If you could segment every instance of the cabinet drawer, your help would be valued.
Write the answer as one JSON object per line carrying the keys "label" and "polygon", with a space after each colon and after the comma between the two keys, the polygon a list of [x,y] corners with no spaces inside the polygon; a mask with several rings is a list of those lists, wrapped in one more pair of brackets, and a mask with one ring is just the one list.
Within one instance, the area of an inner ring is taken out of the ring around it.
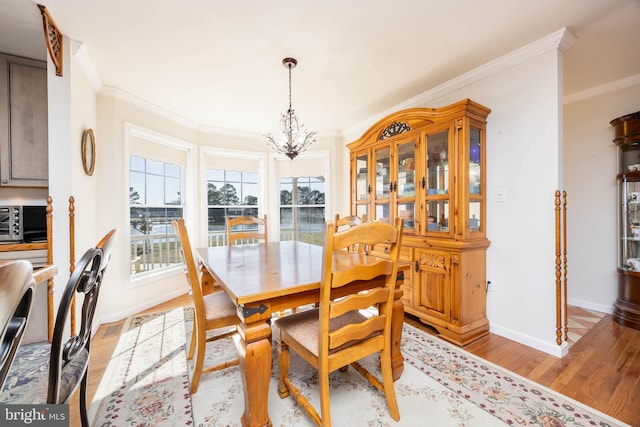
{"label": "cabinet drawer", "polygon": [[[389,244],[380,243],[373,246],[369,251],[371,255],[383,257],[389,254]],[[404,261],[411,262],[413,257],[413,247],[401,246],[400,249],[399,260]]]}
{"label": "cabinet drawer", "polygon": [[409,285],[403,284],[400,288],[403,292],[401,299],[404,305],[409,307],[413,307],[414,296],[414,292],[413,285]]}

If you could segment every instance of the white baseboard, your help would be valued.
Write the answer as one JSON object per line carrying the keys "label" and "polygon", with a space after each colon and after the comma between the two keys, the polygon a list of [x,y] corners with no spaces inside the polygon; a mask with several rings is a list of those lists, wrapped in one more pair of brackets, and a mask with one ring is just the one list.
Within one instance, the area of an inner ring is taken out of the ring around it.
{"label": "white baseboard", "polygon": [[568,343],[565,341],[560,345],[548,342],[523,334],[522,333],[490,322],[490,332],[527,346],[557,357],[561,358],[567,355],[569,347]]}
{"label": "white baseboard", "polygon": [[578,299],[568,298],[567,301],[568,305],[582,308],[599,312],[609,314],[613,314],[613,304],[600,304],[589,301],[586,301]]}
{"label": "white baseboard", "polygon": [[110,323],[122,320],[135,314],[185,294],[187,290],[185,287],[174,291],[157,296],[156,298],[147,300],[143,303],[133,307],[130,307],[121,312],[100,317],[100,321],[98,326],[106,323]]}

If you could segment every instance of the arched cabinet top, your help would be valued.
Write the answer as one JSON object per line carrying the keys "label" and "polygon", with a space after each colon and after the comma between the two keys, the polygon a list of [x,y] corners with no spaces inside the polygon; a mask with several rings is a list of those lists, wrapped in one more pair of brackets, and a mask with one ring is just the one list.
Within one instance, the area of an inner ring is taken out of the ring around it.
{"label": "arched cabinet top", "polygon": [[351,143],[347,144],[347,149],[352,150],[357,149],[361,146],[374,141],[381,141],[403,133],[412,131],[428,125],[450,120],[458,116],[467,116],[486,123],[486,118],[491,110],[484,106],[469,99],[464,99],[453,104],[438,108],[413,108],[397,111],[379,120],[373,125],[357,140]]}

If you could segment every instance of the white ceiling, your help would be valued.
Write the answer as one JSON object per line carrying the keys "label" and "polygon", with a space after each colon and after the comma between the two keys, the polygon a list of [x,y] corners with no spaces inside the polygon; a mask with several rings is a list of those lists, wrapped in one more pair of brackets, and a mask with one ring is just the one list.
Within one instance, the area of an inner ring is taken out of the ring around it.
{"label": "white ceiling", "polygon": [[[65,36],[82,43],[103,85],[122,91],[204,126],[263,133],[274,131],[288,105],[287,70],[280,61],[290,55],[300,62],[292,72],[294,109],[308,128],[320,131],[341,130],[357,124],[408,99],[501,56],[566,27],[578,38],[565,54],[564,95],[569,95],[640,73],[640,0],[439,0],[273,0],[269,1],[247,0],[42,0]],[[40,12],[33,0],[0,0],[0,51],[43,60],[46,54]]]}

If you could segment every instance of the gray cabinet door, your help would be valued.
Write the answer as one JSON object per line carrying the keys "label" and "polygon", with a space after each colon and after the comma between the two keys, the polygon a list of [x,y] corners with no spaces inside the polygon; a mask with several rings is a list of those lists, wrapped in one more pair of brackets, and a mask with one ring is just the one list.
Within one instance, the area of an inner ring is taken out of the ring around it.
{"label": "gray cabinet door", "polygon": [[46,63],[39,61],[5,55],[0,55],[0,185],[5,186],[34,187],[48,187],[48,125],[47,80]]}

